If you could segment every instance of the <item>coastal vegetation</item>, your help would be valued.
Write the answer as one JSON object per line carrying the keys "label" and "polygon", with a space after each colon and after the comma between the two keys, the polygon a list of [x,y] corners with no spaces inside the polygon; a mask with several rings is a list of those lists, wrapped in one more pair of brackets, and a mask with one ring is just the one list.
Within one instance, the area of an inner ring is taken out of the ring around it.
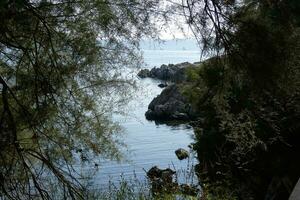
{"label": "coastal vegetation", "polygon": [[139,183],[129,184],[125,181],[109,191],[94,194],[82,184],[83,174],[78,174],[74,162],[91,160],[98,155],[108,159],[120,159],[119,147],[123,145],[117,135],[120,131],[119,126],[111,121],[111,114],[130,97],[130,90],[134,85],[133,81],[122,76],[122,69],[140,66],[139,42],[144,35],[156,37],[156,19],[160,17],[170,23],[168,16],[183,16],[203,50],[201,57],[206,59],[193,64],[184,63],[141,71],[140,77],[160,78],[166,82],[162,87],[169,86],[150,103],[146,116],[150,120],[175,120],[191,123],[195,131],[195,140],[191,147],[196,152],[199,163],[194,167],[202,188],[201,199],[287,199],[300,175],[300,134],[300,2],[296,0],[189,0],[171,3],[169,10],[160,10],[160,0],[105,0],[89,1],[5,0],[0,3],[0,137],[0,198],[13,199],[175,199],[177,191],[159,192],[158,196],[152,194],[155,183],[166,178],[170,182],[159,184],[173,187],[172,169],[158,170],[159,174],[149,177],[151,183],[139,187]]}
{"label": "coastal vegetation", "polygon": [[82,199],[84,192],[80,179],[85,175],[77,173],[74,163],[87,160],[92,160],[95,155],[100,155],[105,158],[114,159],[120,159],[119,147],[122,143],[117,136],[120,131],[118,126],[111,121],[111,115],[115,108],[125,103],[130,94],[130,89],[133,85],[132,81],[120,75],[120,70],[125,67],[135,67],[140,65],[140,54],[138,50],[138,44],[141,37],[146,34],[151,36],[154,31],[152,23],[149,19],[151,9],[156,8],[157,4],[153,1],[109,1],[105,0],[87,1],[79,1],[59,0],[55,1],[41,0],[34,1],[28,0],[1,0],[0,5],[0,95],[0,198],[14,199],[51,199],[49,187],[56,184],[56,195],[63,194],[63,198]]}
{"label": "coastal vegetation", "polygon": [[[204,61],[184,68],[185,78],[165,90],[175,87],[179,88],[183,97],[178,98],[194,109],[197,117],[192,123],[195,130],[196,139],[193,148],[197,152],[199,163],[195,168],[204,191],[204,198],[211,199],[287,199],[300,176],[300,163],[297,157],[300,148],[299,144],[300,120],[300,59],[299,2],[291,0],[283,1],[204,1],[186,1],[185,7],[188,20],[203,48],[203,55],[210,57]],[[174,96],[164,92],[148,105],[152,112],[156,112],[156,117],[167,113],[160,114],[163,107],[170,109],[170,102],[174,102]],[[187,114],[183,109],[177,109],[182,114]],[[166,70],[167,75],[173,70]]]}
{"label": "coastal vegetation", "polygon": [[[300,176],[300,163],[297,157],[300,148],[299,144],[300,120],[300,56],[299,1],[288,0],[284,1],[262,1],[237,2],[231,1],[209,1],[204,4],[197,1],[187,1],[190,23],[204,46],[204,52],[210,53],[211,59],[204,62],[197,68],[188,70],[188,81],[183,87],[183,93],[197,110],[199,117],[198,121],[194,123],[196,140],[194,145],[199,161],[196,170],[208,199],[287,199]],[[199,15],[199,10],[204,13]]]}

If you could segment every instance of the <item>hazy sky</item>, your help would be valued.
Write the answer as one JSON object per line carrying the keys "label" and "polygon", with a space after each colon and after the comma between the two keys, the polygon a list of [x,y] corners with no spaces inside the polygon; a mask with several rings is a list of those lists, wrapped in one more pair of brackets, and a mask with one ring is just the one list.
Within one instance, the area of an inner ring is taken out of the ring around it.
{"label": "hazy sky", "polygon": [[192,38],[193,36],[193,35],[190,29],[187,25],[185,25],[181,28],[174,24],[172,24],[164,30],[162,30],[160,31],[160,35],[161,39],[165,40],[178,39]]}
{"label": "hazy sky", "polygon": [[[167,25],[158,22],[159,29],[160,31],[160,35],[161,39],[167,40],[174,39],[182,39],[189,38],[193,37],[192,31],[186,23],[186,20],[184,16],[183,17],[183,13],[179,12],[179,13],[172,15],[170,20]],[[163,0],[162,2],[161,0],[162,7],[166,7],[171,5],[174,4],[180,4],[181,2],[181,0]]]}

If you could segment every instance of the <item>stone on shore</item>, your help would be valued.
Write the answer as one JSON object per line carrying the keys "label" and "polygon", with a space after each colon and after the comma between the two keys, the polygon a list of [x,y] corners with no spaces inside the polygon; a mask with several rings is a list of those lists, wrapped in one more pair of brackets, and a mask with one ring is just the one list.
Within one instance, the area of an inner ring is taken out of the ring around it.
{"label": "stone on shore", "polygon": [[175,153],[178,159],[181,160],[185,159],[189,157],[189,152],[187,150],[180,148],[176,150]]}

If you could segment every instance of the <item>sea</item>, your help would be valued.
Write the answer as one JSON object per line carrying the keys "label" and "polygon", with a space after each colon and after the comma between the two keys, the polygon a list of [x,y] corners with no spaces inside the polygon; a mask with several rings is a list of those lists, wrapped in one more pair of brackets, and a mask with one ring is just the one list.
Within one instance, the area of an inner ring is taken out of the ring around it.
{"label": "sea", "polygon": [[[180,161],[175,154],[175,149],[182,148],[189,150],[189,144],[193,143],[194,139],[193,134],[193,128],[188,124],[166,124],[158,122],[145,120],[145,114],[152,99],[161,93],[162,89],[157,86],[161,81],[149,78],[141,79],[136,76],[138,71],[135,71],[134,79],[138,88],[135,92],[134,97],[126,106],[125,110],[131,114],[123,115],[117,115],[112,118],[119,123],[122,128],[122,135],[120,136],[126,147],[122,148],[123,159],[121,161],[101,160],[99,164],[91,175],[90,184],[94,187],[105,188],[112,183],[116,185],[122,180],[130,180],[134,179],[140,181],[146,181],[146,173],[151,167],[156,166],[160,168],[170,168],[179,172],[178,174],[182,173],[180,180],[182,182],[189,182],[186,175],[184,175],[185,171],[198,161],[192,158]],[[162,43],[151,41],[143,41],[141,45],[144,61],[142,68],[150,69],[154,67],[158,67],[164,64],[174,64],[184,62],[199,62],[200,58],[200,51],[195,40],[170,40]]]}

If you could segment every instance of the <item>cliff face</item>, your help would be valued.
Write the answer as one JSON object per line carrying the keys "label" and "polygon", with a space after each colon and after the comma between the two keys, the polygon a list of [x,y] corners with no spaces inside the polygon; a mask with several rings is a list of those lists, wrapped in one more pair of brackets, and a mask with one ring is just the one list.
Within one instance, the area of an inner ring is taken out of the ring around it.
{"label": "cliff face", "polygon": [[148,107],[148,111],[144,114],[148,120],[154,120],[158,119],[163,120],[188,120],[193,118],[195,113],[191,105],[187,100],[182,94],[179,89],[179,88],[176,84],[172,84],[163,90],[161,94],[154,98],[151,102]]}

